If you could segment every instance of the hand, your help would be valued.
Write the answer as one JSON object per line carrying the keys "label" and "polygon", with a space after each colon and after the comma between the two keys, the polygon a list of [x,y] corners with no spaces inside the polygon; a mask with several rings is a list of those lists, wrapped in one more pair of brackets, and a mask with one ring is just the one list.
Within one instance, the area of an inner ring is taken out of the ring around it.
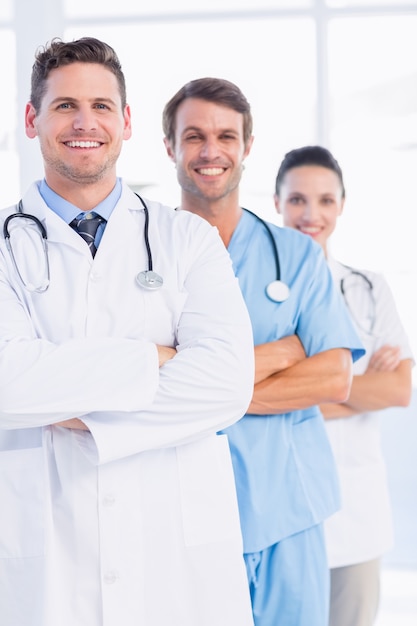
{"label": "hand", "polygon": [[69,429],[73,429],[80,430],[89,431],[89,429],[84,422],[77,418],[74,418],[67,420],[53,424],[54,426],[58,426]]}
{"label": "hand", "polygon": [[159,360],[159,368],[163,365],[169,360],[174,357],[177,353],[175,349],[170,347],[162,346],[157,345],[158,354]]}
{"label": "hand", "polygon": [[384,371],[388,372],[393,371],[397,368],[400,362],[401,358],[400,348],[397,346],[384,345],[375,352],[372,355],[366,371]]}
{"label": "hand", "polygon": [[279,371],[286,369],[305,359],[306,355],[302,343],[296,335],[291,335],[269,343],[262,344],[255,346],[255,383],[259,382]]}

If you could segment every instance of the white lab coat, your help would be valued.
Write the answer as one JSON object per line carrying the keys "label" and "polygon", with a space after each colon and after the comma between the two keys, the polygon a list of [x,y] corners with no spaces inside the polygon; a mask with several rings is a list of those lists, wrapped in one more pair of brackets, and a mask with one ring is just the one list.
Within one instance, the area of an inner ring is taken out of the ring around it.
{"label": "white lab coat", "polygon": [[[392,546],[393,538],[392,517],[385,463],[381,443],[379,412],[369,412],[342,419],[326,420],[326,428],[335,458],[340,481],[342,506],[340,510],[325,521],[325,533],[329,564],[333,568],[356,564],[378,558]],[[372,354],[384,344],[400,346],[402,359],[413,359],[411,348],[397,311],[392,294],[383,276],[374,272],[361,270],[373,286],[371,294],[365,278],[357,277],[357,288],[349,290],[348,301],[354,313],[352,317],[367,353],[353,365],[353,374],[359,375],[365,372]],[[340,281],[351,273],[349,268],[330,258],[329,266],[336,284],[340,287]],[[369,334],[373,321],[375,325]]]}
{"label": "white lab coat", "polygon": [[[26,292],[18,279],[3,240],[0,244],[0,612],[1,626],[251,626],[252,621],[242,549],[233,476],[227,439],[214,433],[240,419],[249,404],[253,382],[253,344],[249,319],[227,254],[215,229],[199,217],[148,201],[153,268],[164,277],[164,286],[158,291],[146,291],[135,283],[135,275],[148,265],[143,235],[144,213],[140,200],[126,187],[110,219],[94,261],[84,241],[55,214],[46,207],[34,183],[23,200],[25,213],[35,214],[47,227],[51,282],[44,294]],[[155,344],[177,345],[178,354],[159,370]],[[50,426],[59,420],[82,416],[90,432]],[[38,255],[28,246],[23,260],[36,264]],[[0,212],[0,225],[12,210]]]}

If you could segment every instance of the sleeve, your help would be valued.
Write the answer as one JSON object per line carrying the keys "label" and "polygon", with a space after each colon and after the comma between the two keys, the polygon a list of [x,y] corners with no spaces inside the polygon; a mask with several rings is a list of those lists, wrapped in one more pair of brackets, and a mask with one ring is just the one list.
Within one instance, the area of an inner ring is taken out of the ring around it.
{"label": "sleeve", "polygon": [[120,411],[130,411],[149,406],[153,400],[159,380],[158,356],[156,346],[149,341],[109,338],[94,338],[72,339],[59,344],[36,338],[26,314],[1,283],[0,288],[0,299],[2,306],[0,325],[0,429],[16,429],[48,425],[78,416],[93,410]]}
{"label": "sleeve", "polygon": [[204,223],[205,238],[194,238],[194,250],[184,285],[188,294],[177,331],[177,355],[160,369],[159,384],[151,406],[139,411],[114,415],[109,419],[108,413],[97,411],[83,419],[91,431],[91,437],[78,433],[80,444],[93,463],[103,463],[138,452],[187,443],[231,425],[244,415],[252,397],[254,376],[254,360],[253,337],[249,316],[228,254],[215,229],[207,229]]}
{"label": "sleeve", "polygon": [[354,325],[351,320],[339,289],[335,284],[321,248],[315,244],[311,254],[307,254],[304,262],[309,266],[305,268],[308,281],[305,287],[302,309],[298,320],[297,333],[304,346],[306,353],[310,356],[317,353],[336,348],[345,348],[351,350],[353,362],[364,355],[365,351]]}

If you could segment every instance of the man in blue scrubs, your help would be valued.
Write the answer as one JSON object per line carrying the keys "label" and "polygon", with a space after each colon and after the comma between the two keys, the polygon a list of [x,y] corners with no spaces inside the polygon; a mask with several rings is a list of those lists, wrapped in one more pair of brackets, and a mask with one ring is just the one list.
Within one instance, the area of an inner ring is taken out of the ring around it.
{"label": "man in blue scrubs", "polygon": [[[175,164],[181,189],[181,209],[196,213],[217,227],[230,254],[252,321],[255,344],[256,376],[252,401],[244,418],[226,430],[232,452],[244,543],[245,558],[256,626],[326,626],[328,619],[329,583],[322,522],[340,507],[336,471],[318,403],[343,401],[350,391],[352,361],[363,355],[363,349],[347,315],[340,295],[335,288],[320,247],[307,236],[263,222],[239,205],[239,186],[244,160],[249,154],[253,140],[250,105],[237,86],[225,80],[206,78],[188,82],[165,106],[163,120],[166,150]],[[278,254],[282,284],[273,284],[277,277],[276,250]]]}

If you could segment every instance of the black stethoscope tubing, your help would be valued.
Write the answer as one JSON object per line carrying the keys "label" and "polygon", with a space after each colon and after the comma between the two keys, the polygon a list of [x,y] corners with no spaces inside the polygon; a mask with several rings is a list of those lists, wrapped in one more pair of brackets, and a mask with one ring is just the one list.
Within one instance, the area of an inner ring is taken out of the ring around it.
{"label": "black stethoscope tubing", "polygon": [[[17,211],[6,218],[3,227],[3,234],[7,248],[10,254],[13,264],[21,282],[24,287],[31,292],[43,293],[48,289],[50,281],[50,275],[49,260],[47,246],[47,233],[46,229],[40,220],[34,215],[24,213],[22,200],[20,199],[17,207]],[[41,239],[45,262],[46,274],[45,279],[40,286],[31,285],[25,282],[21,273],[13,251],[10,239],[9,225],[12,220],[18,218],[24,218],[33,222],[36,226],[41,235]]]}
{"label": "black stethoscope tubing", "polygon": [[148,261],[148,271],[153,271],[153,265],[152,254],[149,239],[149,211],[147,206],[142,197],[136,194],[143,206],[145,215],[144,237],[145,245],[147,253]]}
{"label": "black stethoscope tubing", "polygon": [[144,238],[148,261],[148,269],[137,274],[136,281],[140,286],[148,290],[157,290],[163,285],[163,279],[160,275],[153,271],[153,262],[151,248],[149,240],[149,211],[145,202],[141,196],[137,193],[135,194],[139,199],[143,206],[145,215]]}
{"label": "black stethoscope tubing", "polygon": [[276,280],[281,281],[281,270],[278,250],[274,236],[268,224],[261,218],[255,213],[245,208],[242,209],[252,215],[261,223],[266,230],[268,234],[269,238],[271,242],[274,256],[274,260],[276,269]]}
{"label": "black stethoscope tubing", "polygon": [[36,216],[29,214],[25,214],[23,211],[23,205],[22,200],[19,200],[18,207],[18,211],[14,213],[7,217],[4,223],[3,228],[3,232],[4,238],[6,242],[10,242],[10,235],[9,231],[8,226],[11,220],[15,218],[23,218],[31,220],[36,224],[39,229],[42,236],[43,240],[47,241],[47,233],[46,229],[40,220]]}
{"label": "black stethoscope tubing", "polygon": [[[349,268],[350,274],[352,274],[361,277],[367,284],[367,285],[372,293],[373,291],[373,284],[367,276],[363,273],[347,266],[344,266]],[[342,278],[340,282],[340,286],[341,292],[344,297],[346,297],[344,286],[345,277],[343,278]]]}
{"label": "black stethoscope tubing", "polygon": [[347,265],[343,265],[349,270],[349,275],[359,276],[365,283],[369,291],[369,296],[371,300],[372,306],[372,314],[369,329],[365,329],[358,319],[356,320],[349,303],[346,292],[345,287],[345,282],[346,276],[340,279],[340,289],[346,305],[357,324],[365,333],[369,335],[373,335],[374,328],[376,320],[376,304],[374,292],[374,287],[372,281],[362,272],[351,267]]}
{"label": "black stethoscope tubing", "polygon": [[275,238],[271,229],[267,223],[255,213],[247,209],[242,207],[243,210],[256,218],[258,222],[262,224],[267,233],[271,243],[273,252],[276,271],[276,276],[275,280],[268,284],[265,289],[268,297],[275,302],[283,302],[289,297],[290,291],[288,285],[281,280],[281,269],[277,244]]}
{"label": "black stethoscope tubing", "polygon": [[[3,235],[14,265],[21,281],[23,285],[31,291],[36,291],[41,292],[46,291],[49,285],[49,265],[47,247],[47,230],[39,219],[35,215],[24,213],[22,200],[20,199],[18,205],[18,210],[6,218],[3,227]],[[38,228],[42,238],[43,247],[46,260],[47,274],[47,280],[44,286],[37,288],[29,288],[23,279],[19,270],[13,251],[10,240],[9,224],[12,220],[17,218],[24,218],[33,221]],[[153,271],[153,264],[152,253],[149,238],[149,211],[147,206],[142,197],[136,194],[142,204],[145,215],[144,238],[148,262],[148,269],[137,274],[136,278],[136,282],[142,287],[149,290],[155,290],[160,288],[163,283],[162,277]]]}

